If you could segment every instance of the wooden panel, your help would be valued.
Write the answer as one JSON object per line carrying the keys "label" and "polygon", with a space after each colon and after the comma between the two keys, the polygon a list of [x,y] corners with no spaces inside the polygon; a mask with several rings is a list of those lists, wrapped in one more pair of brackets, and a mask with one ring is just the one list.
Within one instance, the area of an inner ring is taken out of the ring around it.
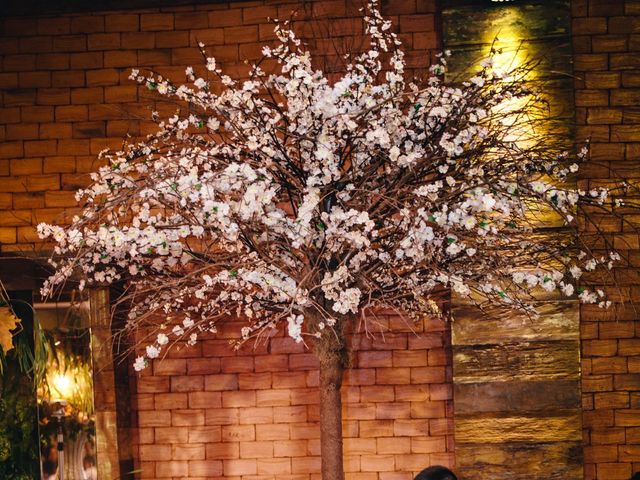
{"label": "wooden panel", "polygon": [[570,301],[541,302],[535,307],[539,317],[535,318],[522,312],[507,310],[490,309],[483,316],[475,306],[456,305],[455,318],[460,318],[470,316],[474,318],[475,322],[463,322],[455,327],[453,333],[453,340],[456,345],[475,345],[495,341],[495,333],[498,329],[501,333],[501,340],[507,342],[518,340],[579,340],[579,311],[576,307],[576,302]]}
{"label": "wooden panel", "polygon": [[[545,380],[577,378],[579,373],[579,341],[532,342],[474,345],[463,345],[454,349],[454,376],[456,383],[472,383],[484,381],[489,382],[504,381],[516,379],[525,380]],[[494,334],[500,330],[494,330]]]}
{"label": "wooden panel", "polygon": [[[564,442],[562,443],[514,443],[507,445],[497,445],[473,444],[456,446],[457,470],[461,478],[467,478],[477,480],[530,480],[534,478],[553,480],[582,479],[582,442]],[[513,469],[513,465],[527,465],[527,470],[518,472]]]}
{"label": "wooden panel", "polygon": [[472,383],[455,383],[454,392],[456,415],[460,416],[473,413],[512,412],[532,412],[553,411],[559,409],[576,409],[580,407],[580,385],[579,380],[555,380],[551,381],[524,381],[502,382]]}
{"label": "wooden panel", "polygon": [[[482,313],[467,301],[454,300],[452,332],[453,345],[454,415],[457,469],[462,480],[541,480],[545,479],[582,480],[581,442],[579,309],[577,303],[565,301],[557,295],[542,291],[535,294],[537,317],[508,310],[491,309]],[[569,7],[565,0],[526,0],[502,5],[498,2],[471,0],[445,0],[443,15],[443,47],[451,49],[449,80],[459,80],[459,74],[477,70],[473,64],[489,53],[493,40],[496,48],[502,51],[494,59],[499,68],[509,68],[524,65],[533,58],[541,62],[529,76],[529,81],[541,88],[556,120],[539,124],[538,128],[570,145],[572,138],[570,121],[573,117],[571,67],[569,59],[571,53]],[[549,241],[550,230],[540,230],[532,240],[539,242]],[[553,220],[543,212],[545,222]]]}
{"label": "wooden panel", "polygon": [[514,442],[526,442],[535,444],[549,442],[561,442],[569,440],[578,441],[582,438],[581,419],[581,412],[574,410],[567,412],[558,412],[559,416],[547,416],[543,415],[529,416],[518,416],[498,417],[477,415],[471,417],[456,415],[455,422],[455,433],[456,439],[464,439],[464,443],[493,444],[508,444]]}

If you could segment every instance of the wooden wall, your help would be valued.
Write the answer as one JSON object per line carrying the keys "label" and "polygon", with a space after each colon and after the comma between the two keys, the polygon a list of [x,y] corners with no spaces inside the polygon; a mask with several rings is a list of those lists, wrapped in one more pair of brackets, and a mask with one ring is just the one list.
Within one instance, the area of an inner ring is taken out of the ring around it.
{"label": "wooden wall", "polygon": [[452,326],[453,338],[454,399],[456,459],[461,478],[480,480],[518,480],[549,479],[576,480],[582,478],[581,415],[580,405],[579,320],[577,304],[567,301],[542,301],[538,307],[540,318],[531,318],[524,314],[496,310],[489,312],[486,318],[480,317],[474,307],[458,304],[453,311],[454,318]]}
{"label": "wooden wall", "polygon": [[[575,303],[542,297],[537,306],[539,319],[509,311],[491,310],[483,317],[475,307],[454,300],[452,332],[453,336],[454,416],[457,469],[462,479],[487,480],[582,479],[582,438],[580,392],[580,346],[579,309]],[[567,1],[530,1],[513,4],[446,2],[443,14],[443,44],[453,50],[451,80],[489,53],[491,41],[505,52],[496,59],[496,64],[517,66],[531,59],[542,61],[530,77],[545,93],[552,106],[551,113],[557,118],[545,125],[545,133],[559,133],[570,149],[572,136],[570,127],[573,114],[571,73],[570,9]],[[459,18],[468,18],[473,21],[460,22]]]}

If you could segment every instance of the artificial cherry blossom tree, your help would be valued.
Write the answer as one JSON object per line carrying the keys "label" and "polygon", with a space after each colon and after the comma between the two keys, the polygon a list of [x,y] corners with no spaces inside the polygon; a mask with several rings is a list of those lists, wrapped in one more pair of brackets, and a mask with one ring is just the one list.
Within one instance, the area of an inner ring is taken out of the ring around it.
{"label": "artificial cherry blossom tree", "polygon": [[274,329],[285,328],[291,338],[312,348],[320,362],[320,418],[323,480],[343,479],[340,389],[347,358],[345,328],[355,322],[367,323],[367,312],[387,307],[413,319],[439,313],[436,303],[446,289],[482,305],[497,304],[533,312],[528,302],[543,290],[606,306],[605,293],[577,287],[583,270],[608,269],[619,256],[581,248],[577,219],[582,207],[613,210],[609,189],[579,191],[570,182],[585,154],[565,154],[555,136],[540,136],[533,111],[545,109],[544,101],[526,83],[527,68],[506,72],[494,71],[490,57],[468,81],[448,85],[443,81],[447,54],[441,56],[423,85],[408,83],[400,42],[379,12],[377,0],[370,0],[364,19],[371,48],[351,57],[341,78],[333,82],[312,66],[312,57],[286,22],[276,23],[277,46],[263,49],[264,58],[277,66],[277,73],[264,72],[261,61],[252,67],[246,82],[227,77],[201,45],[206,62],[201,75],[193,68],[186,69],[187,85],[178,85],[155,74],[132,73],[131,79],[186,106],[185,111],[158,122],[159,132],[114,152],[102,153],[108,164],[92,175],[93,184],[76,196],[87,205],[69,227],[39,225],[40,235],[55,239],[56,271],[43,288],[48,295],[79,271],[88,285],[125,282],[124,298],[130,306],[127,329],[155,330],[134,368],[140,370],[179,339],[194,344],[202,331],[215,331],[219,323],[233,315],[246,321],[238,343],[267,338]]}

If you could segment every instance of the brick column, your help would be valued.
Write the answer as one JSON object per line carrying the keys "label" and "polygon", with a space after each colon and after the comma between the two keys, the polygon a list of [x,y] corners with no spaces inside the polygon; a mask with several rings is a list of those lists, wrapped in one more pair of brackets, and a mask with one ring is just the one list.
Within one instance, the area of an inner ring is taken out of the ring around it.
{"label": "brick column", "polygon": [[[575,98],[578,142],[591,137],[591,163],[582,173],[582,187],[586,189],[613,182],[617,175],[634,178],[640,177],[640,116],[638,106],[640,102],[640,2],[628,0],[572,0],[575,65]],[[617,286],[610,280],[605,287],[617,302],[609,311],[583,305],[581,313],[583,416],[584,429],[585,479],[628,480],[634,472],[640,469],[640,347],[638,315],[629,303],[621,304],[622,297],[639,299],[637,270],[617,268],[614,275]],[[605,230],[619,252],[630,261],[632,267],[640,266],[638,235],[617,218],[600,219],[600,227]],[[637,219],[628,216],[625,220],[637,225]]]}
{"label": "brick column", "polygon": [[112,352],[112,340],[110,320],[109,292],[107,288],[96,288],[89,291],[93,373],[96,434],[96,447],[98,475],[100,479],[110,480],[120,477],[116,403],[116,394]]}

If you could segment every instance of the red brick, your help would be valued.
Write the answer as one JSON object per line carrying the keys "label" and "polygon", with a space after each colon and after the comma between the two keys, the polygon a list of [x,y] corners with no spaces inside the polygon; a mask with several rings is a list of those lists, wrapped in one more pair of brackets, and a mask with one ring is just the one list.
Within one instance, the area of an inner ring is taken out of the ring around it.
{"label": "red brick", "polygon": [[588,17],[584,18],[574,18],[572,22],[572,32],[574,35],[589,34],[602,34],[607,33],[607,19],[603,17]]}
{"label": "red brick", "polygon": [[610,54],[610,58],[609,63],[611,69],[620,70],[637,70],[640,66],[640,60],[637,55],[625,53],[626,54]]}
{"label": "red brick", "polygon": [[393,362],[392,357],[392,351],[361,351],[357,353],[358,357],[358,364],[359,368],[387,367],[391,367]]}
{"label": "red brick", "polygon": [[240,457],[245,459],[256,458],[273,458],[274,453],[274,449],[273,442],[269,441],[259,441],[255,442],[240,442]]}
{"label": "red brick", "polygon": [[394,421],[389,419],[383,419],[379,420],[368,420],[359,422],[360,432],[360,438],[366,438],[389,437],[394,436]]}
{"label": "red brick", "polygon": [[215,477],[221,477],[223,473],[222,461],[210,460],[204,461],[188,461],[188,467],[189,477],[204,477],[208,478]]}
{"label": "red brick", "polygon": [[258,26],[234,26],[232,27],[226,27],[224,30],[224,40],[225,44],[237,44],[244,43],[257,42],[259,38],[258,35]]}
{"label": "red brick", "polygon": [[171,447],[172,450],[171,457],[174,460],[205,460],[205,444],[173,444]]}
{"label": "red brick", "polygon": [[238,357],[223,357],[221,360],[221,369],[223,373],[249,373],[253,371],[254,367],[254,361],[253,357],[247,356],[240,356]]}
{"label": "red brick", "polygon": [[256,430],[259,426],[249,425],[231,425],[227,426],[222,426],[222,438],[223,442],[243,442],[252,441],[256,440]]}
{"label": "red brick", "polygon": [[[221,441],[221,426],[197,426],[195,427],[190,427],[187,432],[189,438],[184,442],[185,444],[187,440],[190,443],[204,443],[206,444]],[[185,429],[181,429],[181,431],[185,431]]]}
{"label": "red brick", "polygon": [[608,106],[609,102],[609,96],[607,91],[597,90],[580,90],[576,91],[575,98],[575,103],[577,107],[589,107]]}
{"label": "red brick", "polygon": [[255,459],[234,459],[230,460],[223,460],[223,471],[225,476],[232,476],[253,475],[257,475],[257,463]]}
{"label": "red brick", "polygon": [[183,408],[187,408],[188,406],[187,393],[159,393],[154,396],[154,405],[157,410],[171,410]]}
{"label": "red brick", "polygon": [[45,194],[45,207],[60,207],[67,208],[77,206],[78,203],[75,198],[75,192],[63,191],[46,191]]}
{"label": "red brick", "polygon": [[161,32],[155,34],[155,49],[166,49],[189,46],[190,42],[190,33],[185,31],[173,31],[169,32]]}
{"label": "red brick", "polygon": [[289,405],[291,401],[290,397],[291,393],[289,390],[262,390],[256,392],[256,406],[282,406]]}
{"label": "red brick", "polygon": [[104,31],[105,25],[105,17],[101,15],[88,15],[82,16],[75,17],[71,19],[71,33],[87,33],[100,32]]}
{"label": "red brick", "polygon": [[47,139],[51,139],[68,138],[72,136],[72,125],[68,123],[47,123],[45,124],[40,124],[39,133],[39,138],[44,140]]}
{"label": "red brick", "polygon": [[410,412],[411,404],[407,402],[397,402],[393,403],[375,403],[376,409],[375,418],[380,419],[395,419],[410,418],[411,414]]}
{"label": "red brick", "polygon": [[297,354],[289,354],[289,370],[314,370],[319,368],[319,363],[317,357],[312,353],[301,353]]}
{"label": "red brick", "polygon": [[288,356],[280,354],[273,354],[271,355],[259,355],[254,357],[255,363],[255,372],[267,372],[288,371]]}
{"label": "red brick", "polygon": [[425,32],[434,30],[435,26],[434,16],[429,14],[421,14],[417,15],[400,15],[399,19],[400,29],[401,32]]}
{"label": "red brick", "polygon": [[[44,208],[44,194],[40,192],[32,193],[23,193],[17,192],[12,194],[13,204],[13,208],[18,211],[22,209]],[[18,216],[20,217],[24,215],[26,219],[26,212],[18,212]]]}
{"label": "red brick", "polygon": [[120,33],[96,33],[87,36],[87,49],[91,51],[96,50],[111,50],[120,48]]}
{"label": "red brick", "polygon": [[173,21],[174,19],[173,14],[165,13],[167,14],[159,14],[152,13],[148,14],[144,14],[140,15],[140,29],[143,31],[153,31],[172,30],[174,25]]}
{"label": "red brick", "polygon": [[13,124],[7,125],[6,132],[6,140],[16,140],[35,139],[39,139],[38,128],[38,124],[32,123],[22,123],[18,124]]}
{"label": "red brick", "polygon": [[34,35],[38,33],[37,25],[38,26],[36,18],[20,17],[5,17],[3,24],[3,34],[13,36],[22,35]]}
{"label": "red brick", "polygon": [[167,411],[154,410],[152,411],[142,411],[138,412],[138,422],[139,426],[144,427],[163,427],[171,425],[171,412],[167,410]]}
{"label": "red brick", "polygon": [[208,17],[208,27],[224,27],[242,25],[242,9],[238,8],[236,9],[230,9],[222,11],[217,11],[209,12]]}
{"label": "red brick", "polygon": [[238,376],[235,374],[223,374],[219,375],[209,375],[205,376],[205,390],[209,391],[230,390],[236,390],[238,387]]}
{"label": "red brick", "polygon": [[105,30],[108,32],[114,32],[137,31],[139,28],[139,14],[134,14],[112,13],[105,17]]}
{"label": "red brick", "polygon": [[249,407],[256,406],[256,391],[224,391],[222,394],[222,401],[223,407],[227,408],[232,407]]}
{"label": "red brick", "polygon": [[204,386],[204,377],[200,375],[185,375],[181,376],[171,376],[171,392],[187,392],[202,391]]}
{"label": "red brick", "polygon": [[222,396],[220,392],[213,392],[193,391],[188,394],[188,404],[189,408],[202,408],[207,409],[214,408],[218,408],[222,407]]}
{"label": "red brick", "polygon": [[606,52],[622,52],[626,51],[627,47],[627,37],[624,35],[606,35],[604,36],[595,36],[592,41],[593,49],[593,53]]}
{"label": "red brick", "polygon": [[291,459],[291,469],[292,473],[297,474],[316,473],[320,471],[320,457],[299,457]]}
{"label": "red brick", "polygon": [[256,425],[261,424],[274,424],[274,408],[270,407],[249,407],[247,408],[242,408],[240,413],[240,417],[239,424],[252,424]]}
{"label": "red brick", "polygon": [[117,67],[132,68],[138,64],[138,57],[136,51],[124,51],[110,50],[104,52],[104,68]]}
{"label": "red brick", "polygon": [[206,12],[190,12],[186,11],[184,12],[176,12],[174,15],[174,28],[177,30],[187,30],[204,28],[208,27],[208,17]]}
{"label": "red brick", "polygon": [[289,424],[275,424],[273,425],[255,425],[255,440],[290,440],[290,428]]}
{"label": "red brick", "polygon": [[[139,48],[146,49],[153,49],[155,46],[155,42],[154,35],[148,32],[131,32],[127,33],[122,33],[120,38],[121,48],[134,50]],[[129,67],[133,68],[135,65],[128,65]]]}
{"label": "red brick", "polygon": [[155,463],[156,471],[156,476],[159,478],[169,478],[171,477],[186,478],[188,474],[188,465],[189,465],[187,461],[159,461]]}
{"label": "red brick", "polygon": [[205,424],[205,415],[204,410],[188,409],[190,410],[175,410],[171,412],[171,425],[176,426],[201,426]]}
{"label": "red brick", "polygon": [[[86,71],[86,78],[87,86],[92,87],[99,86],[116,85],[119,81],[119,75],[118,70],[114,69],[105,69],[101,70],[90,70]],[[102,55],[100,55],[101,66],[103,65],[102,60]]]}
{"label": "red brick", "polygon": [[53,50],[57,52],[80,52],[86,50],[86,35],[62,35],[60,36],[55,36],[53,39]]}
{"label": "red brick", "polygon": [[142,445],[139,447],[140,459],[146,461],[157,461],[170,459],[172,450],[170,445]]}
{"label": "red brick", "polygon": [[616,427],[614,428],[602,428],[595,430],[591,431],[591,444],[597,445],[598,444],[621,444],[625,443],[625,429],[620,427]]}
{"label": "red brick", "polygon": [[[53,42],[52,37],[47,35],[38,35],[40,36],[23,37],[18,40],[19,44],[19,49],[20,53],[34,53],[49,52],[52,50]],[[3,53],[14,53],[16,52],[6,51]]]}
{"label": "red brick", "polygon": [[[611,356],[615,355],[618,349],[618,343],[614,340],[593,340],[582,342],[583,354],[586,356]],[[640,347],[640,341],[639,344]]]}
{"label": "red brick", "polygon": [[239,408],[220,408],[216,409],[205,409],[205,425],[224,425],[237,424],[239,421]]}
{"label": "red brick", "polygon": [[[37,72],[21,72],[17,74],[17,83],[19,82],[20,88],[29,88],[50,87],[52,86],[51,73],[47,71],[39,71]],[[17,88],[18,84],[16,86],[12,88]]]}

